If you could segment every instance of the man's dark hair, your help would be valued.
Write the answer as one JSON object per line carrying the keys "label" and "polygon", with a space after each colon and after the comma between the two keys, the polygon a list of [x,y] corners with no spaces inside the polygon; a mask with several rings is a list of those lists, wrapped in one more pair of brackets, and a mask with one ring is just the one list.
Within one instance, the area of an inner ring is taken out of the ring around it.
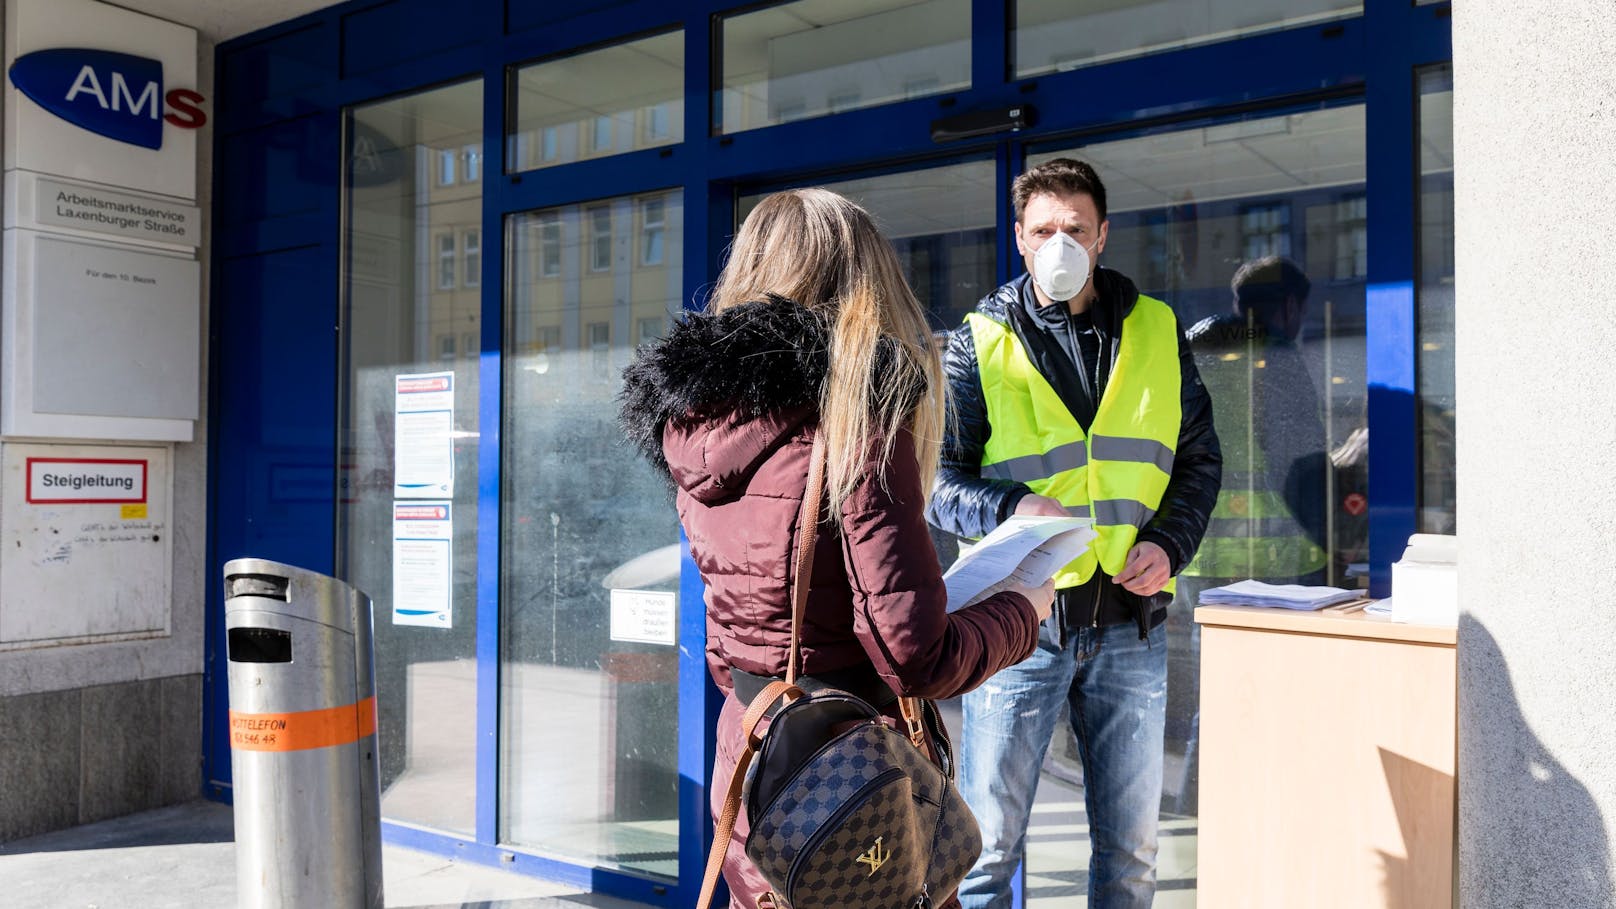
{"label": "man's dark hair", "polygon": [[1240,311],[1263,310],[1281,304],[1288,298],[1294,298],[1299,302],[1305,301],[1310,291],[1311,282],[1299,267],[1289,259],[1278,256],[1268,256],[1246,262],[1239,267],[1231,280],[1231,287]]}
{"label": "man's dark hair", "polygon": [[1016,221],[1021,222],[1027,201],[1035,194],[1047,194],[1060,196],[1082,193],[1091,197],[1096,206],[1100,221],[1105,222],[1107,215],[1106,192],[1103,184],[1091,165],[1071,158],[1055,158],[1028,170],[1014,180],[1012,187],[1012,199]]}

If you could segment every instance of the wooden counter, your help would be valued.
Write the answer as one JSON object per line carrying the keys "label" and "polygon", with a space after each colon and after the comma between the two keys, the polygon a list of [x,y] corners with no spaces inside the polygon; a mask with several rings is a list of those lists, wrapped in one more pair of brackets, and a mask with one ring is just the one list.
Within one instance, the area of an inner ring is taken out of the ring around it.
{"label": "wooden counter", "polygon": [[1194,612],[1201,629],[1199,905],[1210,909],[1269,907],[1429,909],[1454,905],[1454,843],[1456,799],[1456,628],[1403,624],[1363,613],[1206,606]]}

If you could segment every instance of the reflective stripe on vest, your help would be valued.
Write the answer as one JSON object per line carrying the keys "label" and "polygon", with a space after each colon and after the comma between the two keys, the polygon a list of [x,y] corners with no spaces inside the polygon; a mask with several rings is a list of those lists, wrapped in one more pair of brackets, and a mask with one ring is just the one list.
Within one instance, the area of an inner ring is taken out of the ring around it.
{"label": "reflective stripe on vest", "polygon": [[1093,518],[1099,536],[1087,553],[1062,569],[1054,578],[1057,588],[1077,587],[1092,577],[1097,566],[1112,576],[1121,571],[1140,529],[1156,512],[1169,480],[1181,422],[1179,344],[1176,319],[1166,303],[1141,295],[1123,324],[1118,357],[1088,436],[1029,357],[1010,327],[975,312],[966,317],[972,331],[991,434],[983,448],[981,471],[983,477],[1017,481],[1064,504],[1074,516]]}
{"label": "reflective stripe on vest", "polygon": [[1329,556],[1301,527],[1278,488],[1284,479],[1270,475],[1264,448],[1270,432],[1283,431],[1283,427],[1254,425],[1259,410],[1253,381],[1267,345],[1250,330],[1244,353],[1228,350],[1198,357],[1199,372],[1212,400],[1214,425],[1218,428],[1224,463],[1222,486],[1204,538],[1194,560],[1182,572],[1187,576],[1236,579],[1247,578],[1288,581],[1324,568]]}

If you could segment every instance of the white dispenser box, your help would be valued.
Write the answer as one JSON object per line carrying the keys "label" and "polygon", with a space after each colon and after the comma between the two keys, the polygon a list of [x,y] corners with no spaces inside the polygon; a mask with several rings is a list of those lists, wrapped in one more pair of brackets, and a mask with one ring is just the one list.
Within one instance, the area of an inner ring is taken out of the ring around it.
{"label": "white dispenser box", "polygon": [[1391,617],[1394,621],[1438,625],[1456,625],[1458,616],[1457,562],[1458,546],[1456,537],[1451,535],[1413,534],[1402,558],[1392,565],[1392,604]]}

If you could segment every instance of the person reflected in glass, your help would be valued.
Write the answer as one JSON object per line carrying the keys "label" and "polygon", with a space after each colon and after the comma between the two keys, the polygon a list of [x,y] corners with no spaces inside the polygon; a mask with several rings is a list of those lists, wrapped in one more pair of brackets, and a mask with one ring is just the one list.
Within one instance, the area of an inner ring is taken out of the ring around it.
{"label": "person reflected in glass", "polygon": [[1326,547],[1326,437],[1316,384],[1299,344],[1312,282],[1292,260],[1270,255],[1241,264],[1231,279],[1232,311],[1197,322],[1188,333],[1199,371],[1212,399],[1224,460],[1223,485],[1198,557],[1183,572],[1194,592],[1248,578],[1281,584],[1324,584],[1328,559]]}
{"label": "person reflected in glass", "polygon": [[1105,187],[1090,164],[1059,157],[1027,171],[1013,183],[1014,232],[1027,272],[985,297],[952,336],[944,364],[955,405],[929,514],[933,523],[962,537],[980,538],[1014,515],[1089,517],[1100,535],[1089,552],[1056,574],[1057,602],[1033,655],[964,697],[960,788],[981,823],[985,852],[960,888],[962,904],[973,909],[1009,909],[1012,880],[1026,853],[1027,831],[1043,759],[1065,704],[1080,748],[1091,853],[1087,893],[1090,907],[1146,907],[1154,901],[1168,666],[1165,621],[1175,575],[1193,558],[1218,492],[1220,460],[1209,401],[1173,311],[1166,303],[1141,294],[1128,276],[1096,265],[1108,237]]}
{"label": "person reflected in glass", "polygon": [[[861,207],[824,189],[799,189],[768,196],[744,221],[705,312],[689,314],[664,337],[642,348],[624,375],[621,421],[630,439],[673,486],[677,510],[706,589],[707,663],[725,699],[717,724],[711,807],[716,817],[742,747],[740,721],[749,700],[770,681],[784,676],[791,631],[793,552],[814,437],[823,434],[827,452],[825,521],[818,534],[802,634],[802,671],[809,681],[857,693],[897,721],[899,696],[946,698],[968,691],[1035,650],[1039,624],[1050,612],[1054,588],[1018,585],[952,613],[923,513],[944,429],[945,390],[925,311],[908,286],[894,251]],[[734,907],[779,903],[743,848],[749,825],[742,811],[723,867]],[[957,905],[949,895],[933,894],[936,906]]]}

